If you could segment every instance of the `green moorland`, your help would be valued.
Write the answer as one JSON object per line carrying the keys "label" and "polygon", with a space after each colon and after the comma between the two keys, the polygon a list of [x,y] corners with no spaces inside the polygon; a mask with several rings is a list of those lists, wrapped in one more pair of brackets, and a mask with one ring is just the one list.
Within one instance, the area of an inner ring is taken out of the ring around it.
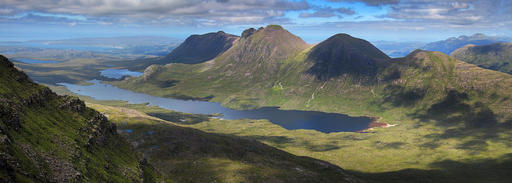
{"label": "green moorland", "polygon": [[[290,38],[283,40],[273,39],[275,35],[293,36],[276,26],[269,26],[240,39],[233,47],[212,61],[191,65],[173,63],[163,66],[155,65],[147,68],[143,76],[110,83],[120,87],[157,96],[207,99],[234,108],[252,108],[264,106],[279,106],[285,109],[311,110],[378,117],[380,121],[397,125],[392,127],[368,130],[368,133],[334,133],[326,134],[305,130],[286,130],[265,121],[234,120],[230,121],[211,119],[207,122],[198,123],[189,126],[210,132],[231,134],[250,137],[297,155],[309,156],[331,162],[366,178],[389,182],[423,181],[428,182],[506,182],[510,177],[512,144],[509,140],[512,136],[512,75],[484,69],[459,61],[439,52],[430,52],[418,50],[403,58],[374,62],[371,68],[375,69],[373,73],[343,72],[320,77],[309,69],[323,63],[322,58],[310,57],[311,53],[318,51],[318,45],[307,48],[290,48],[288,43],[298,41]],[[372,47],[350,36],[336,35],[346,37],[338,43],[342,46],[336,49],[357,50],[350,53],[359,54]],[[353,62],[342,60],[358,69],[363,65]],[[251,57],[244,57],[248,49],[254,52]],[[363,55],[354,58],[368,58]],[[320,65],[316,68],[326,68]]]}
{"label": "green moorland", "polygon": [[115,132],[117,128],[100,113],[88,107],[76,97],[58,96],[46,87],[33,83],[24,73],[19,71],[4,57],[0,55],[0,166],[0,182],[154,182],[157,177],[151,166],[147,165],[142,159],[122,137]]}

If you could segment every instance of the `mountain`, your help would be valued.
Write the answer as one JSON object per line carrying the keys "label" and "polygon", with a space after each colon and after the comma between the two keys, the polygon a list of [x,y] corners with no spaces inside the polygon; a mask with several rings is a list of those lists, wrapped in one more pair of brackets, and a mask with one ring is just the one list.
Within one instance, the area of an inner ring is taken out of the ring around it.
{"label": "mountain", "polygon": [[512,74],[512,43],[495,43],[497,44],[483,45],[479,46],[473,45],[467,45],[452,52],[451,56],[460,60],[473,64],[477,65],[481,67],[489,69],[507,73]]}
{"label": "mountain", "polygon": [[[353,116],[373,116],[384,122],[398,125],[387,128],[366,130],[362,133],[348,134],[344,133],[304,135],[304,131],[286,131],[294,140],[312,136],[309,140],[329,145],[333,139],[347,139],[328,150],[320,152],[302,147],[302,143],[272,143],[276,146],[291,152],[310,156],[331,162],[342,167],[348,167],[344,160],[349,159],[355,162],[350,168],[358,172],[377,172],[374,177],[366,173],[357,174],[382,182],[415,182],[423,180],[430,182],[443,182],[455,176],[458,182],[506,182],[509,175],[505,168],[511,164],[499,164],[501,157],[509,157],[508,140],[512,126],[512,75],[485,69],[453,58],[443,53],[434,51],[416,50],[404,57],[391,59],[366,41],[343,34],[336,35],[317,45],[305,45],[281,27],[268,27],[261,29],[248,29],[234,46],[212,61],[199,64],[179,64],[155,65],[148,68],[142,77],[110,82],[118,87],[162,97],[183,97],[207,100],[238,109],[247,109],[268,106],[276,106],[286,110],[302,110],[341,113]],[[275,129],[262,127],[261,133],[250,130],[239,131],[225,129],[214,131],[219,133],[261,135],[276,131]],[[496,175],[490,177],[478,169],[483,164]],[[275,30],[287,39],[272,43]],[[292,50],[282,42],[300,44]],[[463,171],[447,171],[459,168],[461,163],[465,166]],[[363,167],[360,162],[371,162],[371,167]],[[475,163],[468,164],[467,159],[473,159]]]}
{"label": "mountain", "polygon": [[269,75],[276,73],[282,61],[292,57],[309,46],[309,45],[300,38],[292,34],[279,25],[270,25],[263,28],[262,26],[258,29],[251,28],[244,31],[243,32],[239,41],[230,49],[215,59],[215,64],[222,67],[218,71],[230,72],[239,76],[248,76],[255,72],[265,72]]}
{"label": "mountain", "polygon": [[471,36],[460,36],[456,38],[454,37],[449,38],[445,40],[429,43],[422,47],[421,49],[422,49],[430,51],[439,51],[449,55],[451,53],[455,50],[464,46],[468,44],[479,45],[485,45],[489,44],[505,42],[512,41],[512,38],[505,37],[489,36],[482,34],[478,33]]}
{"label": "mountain", "polygon": [[142,157],[135,153],[131,147],[116,131],[116,126],[109,122],[105,116],[85,106],[84,102],[75,97],[65,96],[58,96],[46,87],[34,83],[22,72],[15,68],[8,59],[0,55],[0,166],[0,182],[137,182],[150,181],[155,173],[150,166],[143,163]]}
{"label": "mountain", "polygon": [[[508,85],[497,89],[496,77],[508,77],[459,61],[439,52],[417,50],[402,58],[391,59],[367,41],[344,34],[337,34],[318,44],[310,47],[300,39],[279,26],[268,26],[264,28],[246,30],[235,45],[210,63],[190,65],[175,64],[149,67],[142,77],[112,83],[120,87],[160,96],[187,96],[199,98],[209,98],[213,101],[235,108],[253,108],[270,105],[285,106],[292,109],[326,110],[328,112],[342,112],[331,109],[344,105],[336,102],[341,92],[345,103],[358,103],[359,109],[366,111],[365,107],[374,108],[377,102],[383,109],[407,106],[411,109],[417,109],[416,114],[427,113],[430,107],[450,95],[450,91],[467,94],[476,100],[482,95],[490,95],[494,92],[502,94],[503,101],[488,100],[472,102],[481,102],[487,106],[492,106],[502,113],[506,110],[507,95],[502,92]],[[472,76],[482,74],[482,78],[476,79]],[[317,98],[322,98],[322,101],[315,102]],[[489,82],[496,85],[491,87]],[[299,45],[294,47],[285,45]],[[474,73],[467,73],[470,69]]]}
{"label": "mountain", "polygon": [[238,36],[233,35],[220,31],[215,33],[209,33],[201,35],[193,35],[189,37],[182,43],[170,53],[163,58],[163,59],[168,61],[170,63],[178,63],[195,64],[203,62],[210,60],[214,58],[228,49],[232,46],[234,42],[238,40]]}
{"label": "mountain", "polygon": [[386,65],[387,65],[390,58],[370,43],[364,40],[353,37],[347,34],[338,34],[333,36],[313,47],[308,55],[308,60],[311,60],[314,64],[308,71],[308,73],[312,74],[323,80],[345,74],[353,74],[363,76],[373,76],[377,74],[377,69]]}

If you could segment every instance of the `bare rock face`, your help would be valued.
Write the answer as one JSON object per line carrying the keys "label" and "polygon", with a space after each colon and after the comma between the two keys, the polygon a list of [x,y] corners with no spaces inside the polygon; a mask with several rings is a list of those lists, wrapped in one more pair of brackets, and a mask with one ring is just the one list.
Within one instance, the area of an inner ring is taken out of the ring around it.
{"label": "bare rock face", "polygon": [[85,103],[77,98],[79,97],[67,96],[63,96],[63,102],[60,106],[61,109],[67,109],[74,112],[81,113],[86,109]]}
{"label": "bare rock face", "polygon": [[109,122],[107,118],[103,115],[99,113],[97,113],[93,118],[89,120],[87,126],[84,128],[82,130],[83,135],[88,136],[89,140],[88,139],[88,144],[85,146],[104,146],[107,139],[112,136],[116,135],[117,132],[115,124]]}
{"label": "bare rock face", "polygon": [[19,106],[12,102],[6,99],[2,98],[0,98],[0,120],[6,125],[7,129],[3,129],[3,131],[7,131],[8,129],[19,130],[21,127],[21,119],[19,115],[20,110]]}

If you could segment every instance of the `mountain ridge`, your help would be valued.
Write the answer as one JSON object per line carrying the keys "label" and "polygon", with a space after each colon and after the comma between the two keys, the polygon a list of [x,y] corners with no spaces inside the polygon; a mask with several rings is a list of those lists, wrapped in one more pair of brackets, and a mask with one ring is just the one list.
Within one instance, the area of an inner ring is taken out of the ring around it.
{"label": "mountain ridge", "polygon": [[470,36],[466,36],[452,37],[445,40],[429,43],[422,47],[421,49],[432,51],[439,51],[449,55],[455,50],[464,46],[468,44],[481,45],[491,44],[495,43],[506,42],[512,41],[512,38],[507,37],[489,36],[479,33],[477,33]]}
{"label": "mountain ridge", "polygon": [[452,52],[451,56],[460,60],[473,64],[480,66],[480,67],[498,71],[510,74],[512,74],[512,43],[494,43],[496,44],[484,45],[474,45],[470,44],[456,50]]}

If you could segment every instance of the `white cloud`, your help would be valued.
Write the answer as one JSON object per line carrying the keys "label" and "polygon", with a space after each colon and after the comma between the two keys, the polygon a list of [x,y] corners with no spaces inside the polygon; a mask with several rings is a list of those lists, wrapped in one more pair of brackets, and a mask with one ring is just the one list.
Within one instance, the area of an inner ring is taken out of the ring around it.
{"label": "white cloud", "polygon": [[121,21],[146,22],[147,20],[158,19],[162,20],[169,19],[190,19],[185,21],[194,22],[195,19],[207,19],[232,22],[256,22],[275,17],[280,17],[284,15],[284,11],[303,10],[308,9],[309,5],[306,1],[286,0],[0,0],[0,4],[4,6],[26,11],[37,11],[46,13],[84,15],[90,17],[106,17],[112,21],[116,20]]}

